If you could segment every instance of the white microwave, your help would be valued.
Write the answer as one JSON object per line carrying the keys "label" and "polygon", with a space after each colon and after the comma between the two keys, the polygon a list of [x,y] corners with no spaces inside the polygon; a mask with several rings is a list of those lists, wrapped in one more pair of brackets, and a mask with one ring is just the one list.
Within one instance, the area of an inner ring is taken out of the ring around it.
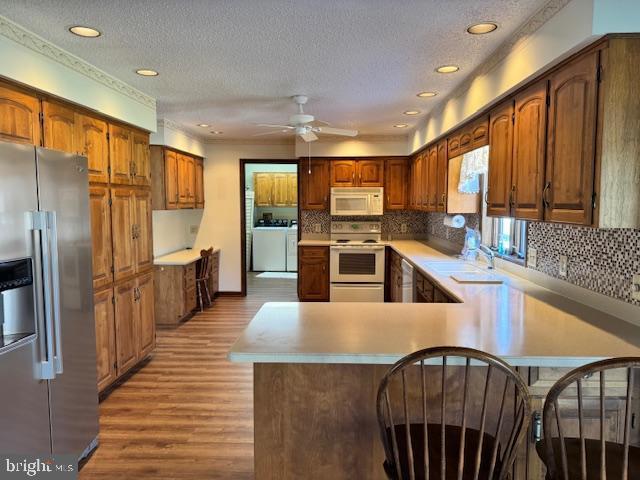
{"label": "white microwave", "polygon": [[330,212],[332,216],[374,216],[383,214],[383,187],[335,187],[331,189],[331,210]]}

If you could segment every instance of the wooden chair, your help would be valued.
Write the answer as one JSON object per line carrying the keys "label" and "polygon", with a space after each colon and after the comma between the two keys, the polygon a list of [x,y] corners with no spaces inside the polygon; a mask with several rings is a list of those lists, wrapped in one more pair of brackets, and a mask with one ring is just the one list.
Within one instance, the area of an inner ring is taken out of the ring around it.
{"label": "wooden chair", "polygon": [[[536,445],[537,453],[547,467],[547,480],[623,480],[640,478],[640,447],[630,445],[631,410],[634,387],[634,370],[640,368],[640,357],[612,359],[596,362],[573,370],[556,382],[550,390],[545,401],[543,413],[543,440]],[[616,369],[623,369],[626,377],[626,393],[624,401],[624,413],[618,421],[623,420],[623,443],[607,437],[605,411],[608,398],[613,397],[606,391],[610,388],[606,383],[607,373],[612,377]],[[597,390],[599,394],[597,400],[598,414],[587,419],[592,423],[596,422],[595,434],[589,436],[587,430],[594,425],[587,426],[585,420],[585,379],[598,382]]]}
{"label": "wooden chair", "polygon": [[404,357],[393,366],[380,383],[377,399],[377,415],[386,459],[383,466],[389,479],[430,480],[482,480],[506,478],[515,459],[516,451],[525,436],[531,416],[530,399],[527,388],[518,373],[502,360],[485,352],[459,347],[439,347],[419,351]]}
{"label": "wooden chair", "polygon": [[196,275],[196,282],[199,306],[201,313],[204,309],[203,300],[203,288],[206,295],[208,307],[212,304],[208,286],[210,279],[212,264],[213,247],[208,248],[210,249],[200,251],[201,258],[198,264]]}

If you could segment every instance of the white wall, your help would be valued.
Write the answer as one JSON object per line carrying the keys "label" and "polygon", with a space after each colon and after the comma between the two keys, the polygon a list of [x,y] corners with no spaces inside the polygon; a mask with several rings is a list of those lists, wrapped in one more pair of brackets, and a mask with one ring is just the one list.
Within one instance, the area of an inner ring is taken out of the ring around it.
{"label": "white wall", "polygon": [[[551,65],[557,63],[579,49],[597,38],[597,32],[593,31],[592,26],[594,15],[594,0],[573,0],[538,29],[518,42],[506,56],[486,73],[476,76],[469,87],[458,96],[447,100],[443,107],[438,108],[419,125],[409,140],[409,151],[414,152],[434,139],[458,125],[526,82]],[[610,0],[595,0],[597,4],[602,1],[608,11],[613,11]],[[629,3],[624,0],[615,0],[615,3]],[[638,0],[627,0],[635,4]],[[624,14],[624,9],[616,15]]]}
{"label": "white wall", "polygon": [[102,71],[17,25],[0,15],[0,76],[5,77],[84,106],[109,116],[151,131],[156,130],[156,109],[155,100]]}
{"label": "white wall", "polygon": [[197,235],[190,232],[192,226],[199,228],[203,214],[202,210],[164,210],[158,211],[154,210],[152,213],[153,229],[153,245],[154,257],[161,256],[171,252],[193,247]]}
{"label": "white wall", "polygon": [[159,119],[157,123],[157,128],[156,132],[151,134],[149,142],[153,145],[161,145],[168,146],[186,152],[202,157],[205,157],[205,149],[203,141],[188,133],[181,129],[179,125],[167,119]]}
{"label": "white wall", "polygon": [[327,137],[311,143],[309,148],[309,144],[296,137],[296,142],[295,151],[296,157],[307,157],[310,150],[311,156],[321,157],[370,156],[384,156],[407,155],[407,136],[398,136],[362,136],[353,138],[349,137]]}
{"label": "white wall", "polygon": [[205,145],[204,183],[205,189],[205,207],[200,228],[195,243],[195,248],[206,248],[210,246],[221,247],[220,260],[220,290],[237,292],[241,291],[241,264],[240,233],[241,229],[239,159],[295,159],[295,148],[293,144],[271,143],[264,144],[219,142]]}
{"label": "white wall", "polygon": [[593,29],[593,34],[618,33],[634,33],[640,31],[640,1],[636,0],[594,0]]}

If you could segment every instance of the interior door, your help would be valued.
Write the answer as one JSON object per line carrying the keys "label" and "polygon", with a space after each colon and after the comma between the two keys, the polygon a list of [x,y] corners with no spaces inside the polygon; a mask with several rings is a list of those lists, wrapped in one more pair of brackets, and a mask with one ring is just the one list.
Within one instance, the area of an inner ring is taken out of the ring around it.
{"label": "interior door", "polygon": [[42,102],[44,121],[44,145],[46,148],[58,150],[69,153],[75,153],[80,150],[77,146],[75,122],[75,114],[73,109],[54,102],[46,101]]}
{"label": "interior door", "polygon": [[547,106],[546,102],[547,94],[547,80],[534,85],[515,97],[515,117],[513,147],[513,166],[512,177],[515,188],[513,196],[514,216],[521,219],[542,220],[543,214],[542,194],[544,181],[544,171],[546,140]]}
{"label": "interior door", "polygon": [[489,143],[488,189],[486,193],[487,213],[490,216],[507,217],[511,215],[512,160],[513,146],[513,118],[514,112],[512,100],[508,100],[490,112]]}
{"label": "interior door", "polygon": [[109,188],[104,186],[91,186],[89,189],[89,205],[91,221],[92,251],[93,281],[94,289],[108,284],[113,281],[112,263],[113,258],[112,251],[111,221],[110,192]]}
{"label": "interior door", "polygon": [[138,358],[143,358],[151,352],[155,346],[155,330],[154,307],[154,296],[153,273],[151,272],[138,278],[137,285],[137,326],[138,332],[137,336],[138,340]]}
{"label": "interior door", "polygon": [[109,143],[107,139],[108,127],[106,122],[86,115],[75,113],[75,119],[77,150],[82,155],[88,158],[89,180],[93,182],[105,183],[109,182]]}
{"label": "interior door", "polygon": [[549,79],[550,106],[549,110],[545,194],[545,220],[588,225],[592,223],[592,197],[594,180],[597,97],[597,71],[599,64],[599,52],[595,51],[584,55],[556,71]]}
{"label": "interior door", "polygon": [[136,190],[134,193],[134,207],[135,211],[134,228],[134,237],[136,272],[140,272],[152,268],[153,264],[152,231],[152,217],[151,192],[147,190]]}
{"label": "interior door", "polygon": [[95,329],[92,276],[92,249],[89,208],[87,160],[83,157],[45,149],[37,148],[39,201],[40,210],[55,212],[57,231],[58,278],[60,311],[59,330],[55,332],[56,343],[60,343],[61,351],[56,349],[63,368],[49,384],[50,410],[53,453],[73,453],[80,456],[98,435],[98,400],[97,391]]}
{"label": "interior door", "polygon": [[[0,301],[0,321],[4,321],[5,332],[18,330],[28,335],[21,346],[0,347],[0,383],[2,390],[0,397],[0,452],[24,452],[35,451],[46,453],[50,451],[50,441],[47,381],[39,379],[36,373],[36,364],[44,359],[41,350],[44,334],[37,322],[34,313],[34,295],[37,290],[32,282],[32,288],[22,289],[23,301],[27,308],[12,315]],[[33,145],[19,145],[0,141],[0,226],[0,269],[7,268],[6,261],[29,258],[33,267],[35,263],[33,243],[30,239],[25,212],[38,210],[35,152]],[[1,286],[0,291],[4,299],[18,294],[17,290]],[[0,115],[0,125],[3,120]]]}

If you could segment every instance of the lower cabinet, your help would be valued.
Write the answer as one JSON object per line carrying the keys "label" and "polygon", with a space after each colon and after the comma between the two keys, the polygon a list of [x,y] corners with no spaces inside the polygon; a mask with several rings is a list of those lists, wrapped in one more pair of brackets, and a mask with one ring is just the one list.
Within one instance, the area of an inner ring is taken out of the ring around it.
{"label": "lower cabinet", "polygon": [[197,305],[196,284],[196,262],[185,265],[164,265],[155,267],[155,309],[156,315],[155,320],[157,325],[176,325],[190,316]]}
{"label": "lower cabinet", "polygon": [[416,303],[459,303],[457,301],[442,289],[440,288],[426,276],[418,272],[415,274],[415,293]]}
{"label": "lower cabinet", "polygon": [[155,348],[155,335],[153,273],[148,272],[94,294],[94,310],[96,329],[97,374],[99,391],[103,391],[150,353]]}
{"label": "lower cabinet", "polygon": [[298,296],[300,301],[329,301],[329,247],[319,246],[300,246],[298,249]]}
{"label": "lower cabinet", "polygon": [[403,275],[401,262],[402,260],[401,256],[394,251],[392,249],[389,254],[388,271],[387,281],[388,301],[400,303],[403,302],[403,292],[402,285]]}

